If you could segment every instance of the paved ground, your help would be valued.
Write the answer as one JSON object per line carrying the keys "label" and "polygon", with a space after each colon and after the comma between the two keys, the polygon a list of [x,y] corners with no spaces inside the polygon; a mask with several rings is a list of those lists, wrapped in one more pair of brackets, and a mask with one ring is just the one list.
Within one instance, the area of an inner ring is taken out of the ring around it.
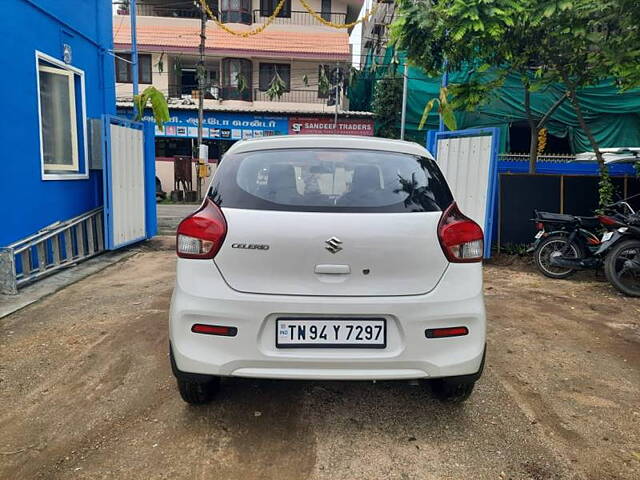
{"label": "paved ground", "polygon": [[462,406],[446,406],[433,401],[423,387],[393,382],[305,382],[229,380],[217,402],[205,407],[189,407],[180,400],[170,373],[167,355],[167,314],[173,278],[174,257],[167,243],[165,251],[149,248],[0,321],[0,475],[1,479],[231,479],[326,480],[381,479],[538,479],[640,479],[640,301],[622,298],[604,283],[588,277],[571,281],[550,281],[521,266],[497,265],[486,267],[486,293],[490,319],[488,367],[472,398]]}
{"label": "paved ground", "polygon": [[157,208],[158,230],[160,235],[171,235],[175,234],[176,229],[181,220],[197,209],[199,205],[191,204],[158,204]]}

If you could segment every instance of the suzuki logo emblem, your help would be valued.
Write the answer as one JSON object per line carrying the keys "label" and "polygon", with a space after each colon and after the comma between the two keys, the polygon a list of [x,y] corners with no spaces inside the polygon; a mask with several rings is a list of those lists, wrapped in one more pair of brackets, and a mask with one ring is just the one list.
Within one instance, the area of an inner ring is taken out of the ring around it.
{"label": "suzuki logo emblem", "polygon": [[326,246],[325,249],[334,254],[335,254],[343,249],[341,245],[342,241],[336,237],[335,236],[325,241]]}

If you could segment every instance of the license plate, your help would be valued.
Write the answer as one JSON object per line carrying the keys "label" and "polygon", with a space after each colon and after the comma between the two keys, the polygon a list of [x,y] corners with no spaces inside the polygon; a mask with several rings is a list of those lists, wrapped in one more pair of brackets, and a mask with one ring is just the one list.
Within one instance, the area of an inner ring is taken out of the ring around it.
{"label": "license plate", "polygon": [[603,243],[609,240],[610,240],[613,235],[613,232],[608,232],[602,235],[601,243]]}
{"label": "license plate", "polygon": [[535,239],[538,239],[542,237],[544,233],[544,230],[541,230],[535,235]]}
{"label": "license plate", "polygon": [[377,318],[371,319],[314,319],[292,318],[281,318],[276,320],[276,348],[386,348],[386,320]]}

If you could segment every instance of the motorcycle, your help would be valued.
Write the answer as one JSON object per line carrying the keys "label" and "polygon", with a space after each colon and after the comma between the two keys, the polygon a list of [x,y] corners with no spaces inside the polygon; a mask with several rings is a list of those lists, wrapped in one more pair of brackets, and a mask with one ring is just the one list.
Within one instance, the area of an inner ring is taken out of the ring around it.
{"label": "motorcycle", "polygon": [[640,297],[640,213],[635,213],[614,217],[604,216],[603,221],[614,229],[603,236],[601,245],[596,253],[600,256],[605,256],[604,265],[605,276],[612,286],[624,294],[629,296]]}
{"label": "motorcycle", "polygon": [[533,220],[538,231],[528,252],[533,252],[535,264],[542,274],[550,278],[559,279],[567,278],[577,270],[581,269],[596,268],[601,264],[600,259],[594,255],[601,243],[597,233],[601,225],[598,217],[585,217],[539,211],[535,210]]}
{"label": "motorcycle", "polygon": [[[578,270],[597,269],[603,266],[603,262],[608,248],[603,248],[603,242],[611,239],[609,233],[619,227],[616,222],[625,217],[626,212],[635,213],[625,200],[607,206],[604,210],[611,214],[587,217],[538,211],[534,211],[534,221],[538,230],[534,242],[528,251],[534,253],[534,260],[539,270],[547,277],[558,279],[567,278]],[[607,231],[601,239],[597,234],[603,229]]]}

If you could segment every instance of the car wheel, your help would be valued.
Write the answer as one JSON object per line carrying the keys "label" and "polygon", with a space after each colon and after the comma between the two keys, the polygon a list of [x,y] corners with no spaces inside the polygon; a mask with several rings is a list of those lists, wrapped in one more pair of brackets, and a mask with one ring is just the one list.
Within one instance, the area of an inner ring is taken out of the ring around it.
{"label": "car wheel", "polygon": [[201,382],[195,382],[182,379],[177,379],[177,383],[180,394],[183,400],[189,404],[198,405],[209,403],[220,389],[220,379],[215,377],[210,381],[205,383]]}
{"label": "car wheel", "polygon": [[440,378],[432,380],[430,383],[433,394],[438,400],[449,403],[461,403],[470,397],[475,385],[475,381],[463,380],[456,380],[454,376],[449,378]]}
{"label": "car wheel", "polygon": [[205,375],[181,372],[177,367],[171,346],[170,347],[170,361],[173,374],[176,377],[178,389],[183,400],[189,404],[198,405],[204,404],[210,402],[216,394],[221,389],[221,381],[220,377],[209,375]]}

